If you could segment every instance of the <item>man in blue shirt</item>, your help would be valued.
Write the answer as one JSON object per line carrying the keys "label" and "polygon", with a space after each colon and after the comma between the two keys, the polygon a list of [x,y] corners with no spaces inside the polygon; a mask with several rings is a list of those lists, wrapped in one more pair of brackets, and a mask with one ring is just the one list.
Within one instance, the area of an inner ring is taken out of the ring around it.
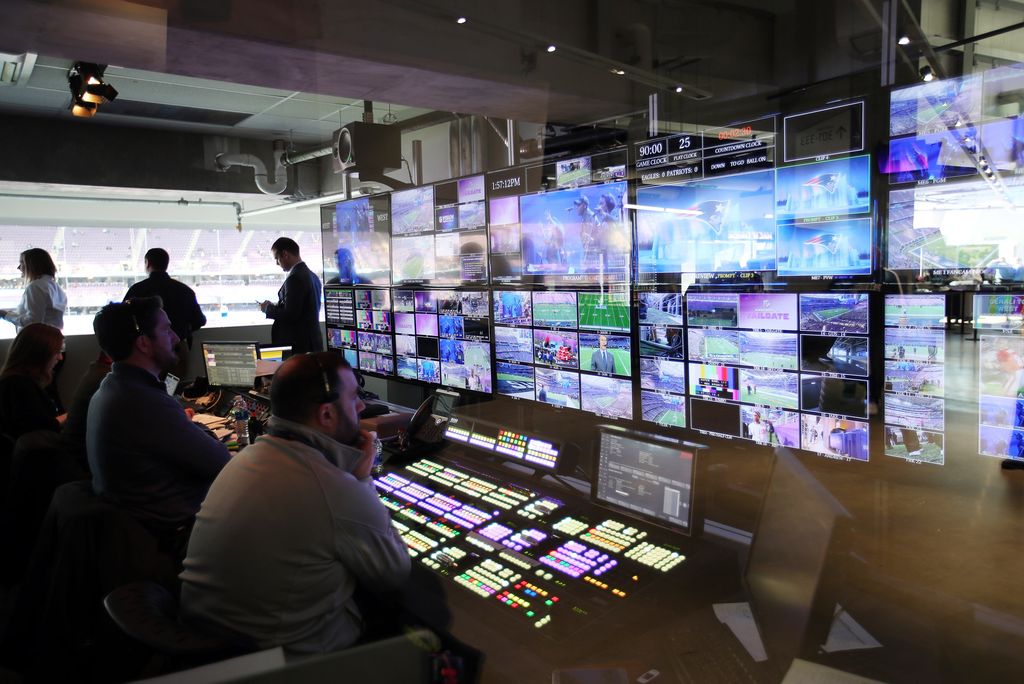
{"label": "man in blue shirt", "polygon": [[154,533],[177,549],[186,534],[212,481],[230,458],[227,448],[188,418],[178,402],[168,395],[160,376],[177,363],[176,348],[180,341],[161,306],[159,296],[109,304],[97,314],[93,325],[100,346],[113,360],[112,368],[89,403],[86,437],[87,454],[96,494],[128,511]]}

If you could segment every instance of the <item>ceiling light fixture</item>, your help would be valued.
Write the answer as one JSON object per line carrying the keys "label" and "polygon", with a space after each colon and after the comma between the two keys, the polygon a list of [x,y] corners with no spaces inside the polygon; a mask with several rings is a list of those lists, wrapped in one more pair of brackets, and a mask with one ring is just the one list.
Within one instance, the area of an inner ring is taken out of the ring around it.
{"label": "ceiling light fixture", "polygon": [[908,35],[901,35],[897,41],[898,45],[902,46],[906,46],[910,44],[911,41]]}
{"label": "ceiling light fixture", "polygon": [[624,70],[616,68],[612,68],[611,70],[610,68],[610,73],[621,76],[626,74]]}
{"label": "ceiling light fixture", "polygon": [[547,53],[552,53],[556,51],[557,50],[557,46],[553,44],[549,44],[546,49]]}
{"label": "ceiling light fixture", "polygon": [[460,16],[456,19],[456,23],[461,25],[467,23],[467,18],[464,16]]}
{"label": "ceiling light fixture", "polygon": [[72,99],[70,109],[74,117],[90,117],[95,115],[99,105],[112,101],[118,96],[118,91],[112,86],[104,82],[103,77],[106,65],[82,62],[75,62],[68,73],[68,83]]}
{"label": "ceiling light fixture", "polygon": [[920,70],[921,79],[925,82],[932,82],[935,78],[935,74],[930,66],[924,66]]}
{"label": "ceiling light fixture", "polygon": [[674,89],[676,93],[680,93],[680,94],[684,92],[684,87],[681,85],[677,85]]}

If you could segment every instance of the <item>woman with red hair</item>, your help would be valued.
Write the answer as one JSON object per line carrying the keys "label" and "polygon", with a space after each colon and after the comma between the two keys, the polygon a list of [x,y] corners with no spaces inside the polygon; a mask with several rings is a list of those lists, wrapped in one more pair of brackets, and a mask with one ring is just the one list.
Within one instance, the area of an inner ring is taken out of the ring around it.
{"label": "woman with red hair", "polygon": [[11,346],[0,374],[0,431],[13,441],[23,434],[36,430],[59,431],[62,417],[58,417],[57,407],[44,389],[51,383],[54,368],[63,356],[64,338],[59,329],[42,323],[32,323],[21,329]]}

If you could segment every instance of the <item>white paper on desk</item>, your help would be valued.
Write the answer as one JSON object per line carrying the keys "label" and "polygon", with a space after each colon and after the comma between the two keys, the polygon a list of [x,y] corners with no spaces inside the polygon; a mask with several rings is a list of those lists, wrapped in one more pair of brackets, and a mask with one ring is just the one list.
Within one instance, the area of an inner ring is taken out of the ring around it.
{"label": "white paper on desk", "polygon": [[215,428],[211,430],[216,438],[224,440],[223,439],[230,436],[234,434],[234,430],[230,428]]}
{"label": "white paper on desk", "polygon": [[829,653],[853,650],[875,648],[883,646],[875,639],[846,612],[841,606],[837,604],[826,643],[822,646],[822,650]]}
{"label": "white paper on desk", "polygon": [[731,603],[713,604],[713,609],[718,620],[726,625],[734,634],[754,661],[763,662],[767,660],[767,655],[759,634],[749,603],[741,602],[739,603]]}
{"label": "white paper on desk", "polygon": [[217,416],[213,414],[197,413],[192,417],[192,421],[208,427],[217,424],[222,424],[227,422],[226,418]]}

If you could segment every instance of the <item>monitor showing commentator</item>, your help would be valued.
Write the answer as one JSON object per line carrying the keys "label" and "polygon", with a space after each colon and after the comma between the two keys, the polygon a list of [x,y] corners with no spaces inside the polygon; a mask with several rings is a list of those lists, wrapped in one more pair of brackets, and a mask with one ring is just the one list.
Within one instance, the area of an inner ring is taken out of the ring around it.
{"label": "monitor showing commentator", "polygon": [[257,368],[258,342],[203,342],[203,357],[209,385],[215,387],[232,387],[249,389],[253,387]]}

